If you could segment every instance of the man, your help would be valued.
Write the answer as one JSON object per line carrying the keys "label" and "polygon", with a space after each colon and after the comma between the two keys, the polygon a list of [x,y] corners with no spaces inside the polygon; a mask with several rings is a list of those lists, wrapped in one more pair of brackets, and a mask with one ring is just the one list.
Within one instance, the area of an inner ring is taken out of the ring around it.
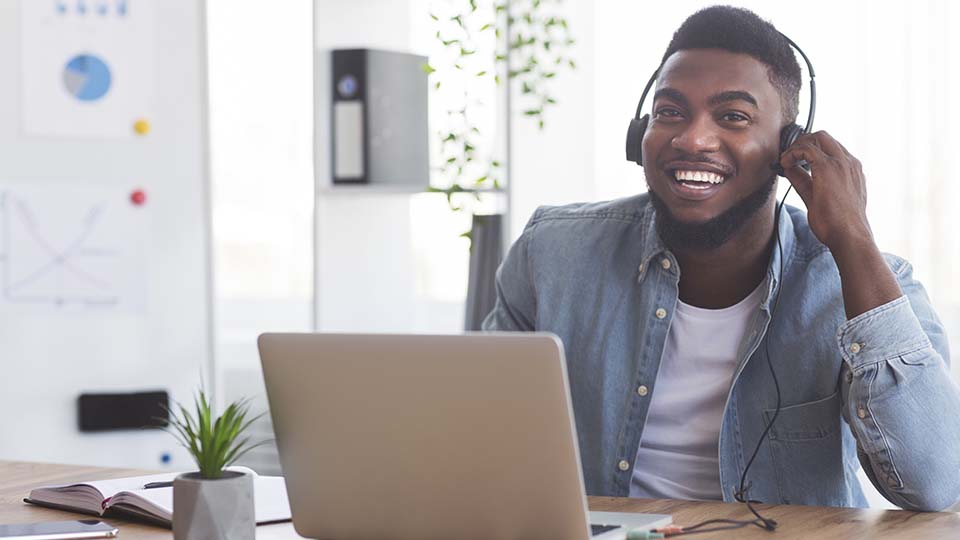
{"label": "man", "polygon": [[[793,51],[772,25],[743,8],[711,7],[692,15],[676,32],[664,55],[642,148],[648,193],[612,202],[538,208],[497,273],[498,304],[485,321],[486,330],[555,332],[565,345],[587,493],[593,495],[735,500],[743,472],[762,437],[762,444],[748,473],[748,498],[771,503],[848,506],[867,506],[855,474],[860,465],[888,500],[908,510],[941,510],[955,503],[960,494],[960,393],[949,375],[947,337],[909,263],[877,250],[865,212],[865,179],[859,162],[826,131],[802,136],[781,155],[778,134],[796,118],[801,76]],[[787,207],[775,222],[775,175],[771,166],[779,162],[809,211]],[[807,161],[810,174],[796,163]]]}

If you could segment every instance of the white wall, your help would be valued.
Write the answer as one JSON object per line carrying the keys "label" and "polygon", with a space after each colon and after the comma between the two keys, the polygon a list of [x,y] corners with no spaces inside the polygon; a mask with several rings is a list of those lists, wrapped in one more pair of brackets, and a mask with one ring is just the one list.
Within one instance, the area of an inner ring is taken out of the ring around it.
{"label": "white wall", "polygon": [[[598,199],[598,184],[595,180],[598,146],[595,142],[598,133],[595,117],[607,96],[593,83],[598,75],[596,43],[597,35],[594,30],[595,6],[593,2],[578,0],[568,0],[559,6],[569,23],[571,33],[576,42],[570,52],[577,66],[576,70],[562,69],[551,83],[552,93],[559,103],[545,112],[545,130],[540,130],[535,122],[524,117],[521,109],[515,108],[513,118],[511,205],[510,225],[512,238],[516,238],[536,208],[542,205],[557,205]],[[513,88],[514,96],[520,95],[519,88]]]}

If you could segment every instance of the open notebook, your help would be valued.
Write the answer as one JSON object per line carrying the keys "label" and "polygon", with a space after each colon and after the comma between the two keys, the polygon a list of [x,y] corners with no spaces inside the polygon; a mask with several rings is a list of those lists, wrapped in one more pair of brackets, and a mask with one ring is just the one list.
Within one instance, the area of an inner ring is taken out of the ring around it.
{"label": "open notebook", "polygon": [[[158,475],[91,481],[42,487],[32,490],[25,502],[60,509],[102,516],[133,517],[166,527],[171,527],[173,510],[173,487],[142,489],[145,484],[159,482],[170,482],[181,473],[167,473]],[[230,469],[254,474],[254,501],[257,524],[286,521],[292,518],[283,477],[260,476],[246,467],[230,467]]]}

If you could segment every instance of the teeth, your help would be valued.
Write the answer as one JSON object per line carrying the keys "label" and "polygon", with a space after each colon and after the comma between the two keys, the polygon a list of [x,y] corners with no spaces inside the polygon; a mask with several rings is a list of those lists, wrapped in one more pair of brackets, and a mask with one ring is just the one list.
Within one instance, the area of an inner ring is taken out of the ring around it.
{"label": "teeth", "polygon": [[722,176],[712,172],[706,171],[677,170],[674,174],[677,181],[705,182],[715,184],[721,184],[724,180]]}

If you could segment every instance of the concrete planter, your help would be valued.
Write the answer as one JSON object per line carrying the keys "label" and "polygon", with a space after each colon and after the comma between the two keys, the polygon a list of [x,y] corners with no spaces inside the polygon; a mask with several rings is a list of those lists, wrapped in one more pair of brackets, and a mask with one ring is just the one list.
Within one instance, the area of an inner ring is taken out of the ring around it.
{"label": "concrete planter", "polygon": [[174,495],[173,528],[175,540],[255,540],[254,486],[252,475],[231,471],[225,471],[220,479],[202,479],[198,473],[188,473],[178,476],[173,483]]}

